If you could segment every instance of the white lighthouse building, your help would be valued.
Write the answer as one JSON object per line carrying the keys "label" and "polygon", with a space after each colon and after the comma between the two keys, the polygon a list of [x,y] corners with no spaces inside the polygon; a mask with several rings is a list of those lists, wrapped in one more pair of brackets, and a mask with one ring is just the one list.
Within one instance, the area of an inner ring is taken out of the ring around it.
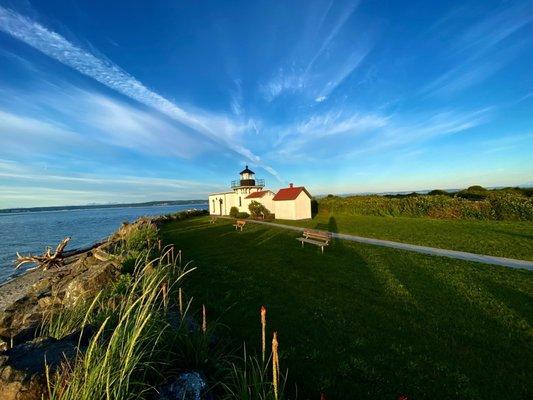
{"label": "white lighthouse building", "polygon": [[270,190],[265,189],[264,179],[255,179],[255,173],[246,166],[244,170],[240,172],[240,179],[231,182],[231,191],[213,193],[209,195],[209,211],[211,215],[229,215],[231,208],[235,207],[241,212],[245,212],[249,213],[249,205],[252,201],[256,201],[264,205],[278,219],[289,219],[294,220],[311,218],[311,196],[304,186],[296,187],[291,183],[289,187],[280,189],[276,194]]}

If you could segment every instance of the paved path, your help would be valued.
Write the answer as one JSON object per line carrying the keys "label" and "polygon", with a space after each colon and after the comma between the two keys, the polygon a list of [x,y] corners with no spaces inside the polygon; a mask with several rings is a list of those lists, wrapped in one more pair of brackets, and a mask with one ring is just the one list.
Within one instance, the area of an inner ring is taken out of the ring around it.
{"label": "paved path", "polygon": [[[384,240],[383,240],[333,232],[332,235],[335,238],[350,241],[392,248],[410,251],[437,256],[496,265],[504,266],[512,268],[519,268],[533,271],[533,261],[528,261],[508,258],[477,254],[473,253],[423,246]],[[306,228],[263,221],[251,220],[247,221],[296,231],[302,231]]]}

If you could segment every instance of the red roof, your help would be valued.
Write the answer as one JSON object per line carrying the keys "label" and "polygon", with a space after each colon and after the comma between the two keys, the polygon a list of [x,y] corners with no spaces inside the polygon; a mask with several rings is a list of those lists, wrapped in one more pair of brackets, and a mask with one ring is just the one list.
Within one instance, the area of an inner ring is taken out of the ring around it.
{"label": "red roof", "polygon": [[265,191],[258,191],[250,193],[245,199],[261,198],[262,197],[270,191],[267,190]]}
{"label": "red roof", "polygon": [[292,187],[291,185],[291,187],[280,189],[274,197],[273,200],[276,201],[290,200],[294,200],[299,196],[302,191],[305,192],[311,199],[311,196],[307,190],[303,187]]}

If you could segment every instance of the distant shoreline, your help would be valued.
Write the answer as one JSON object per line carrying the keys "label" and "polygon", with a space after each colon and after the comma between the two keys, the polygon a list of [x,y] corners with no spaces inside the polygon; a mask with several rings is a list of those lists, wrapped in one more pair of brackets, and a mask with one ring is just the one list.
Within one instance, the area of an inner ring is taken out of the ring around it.
{"label": "distant shoreline", "polygon": [[163,201],[155,201],[139,203],[108,204],[81,205],[67,206],[54,206],[40,207],[18,208],[14,208],[0,209],[0,214],[14,214],[31,212],[54,211],[67,211],[72,210],[95,209],[120,208],[131,207],[169,206],[176,205],[203,205],[208,204],[207,200],[201,200],[198,199],[194,200],[185,200]]}

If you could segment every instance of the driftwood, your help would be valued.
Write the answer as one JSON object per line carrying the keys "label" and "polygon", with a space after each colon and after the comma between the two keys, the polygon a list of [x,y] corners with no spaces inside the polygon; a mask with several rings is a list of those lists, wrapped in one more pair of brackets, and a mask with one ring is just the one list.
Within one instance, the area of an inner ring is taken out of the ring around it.
{"label": "driftwood", "polygon": [[21,256],[17,251],[16,269],[27,263],[32,263],[37,264],[36,268],[41,267],[45,270],[55,267],[59,267],[63,265],[63,261],[65,256],[63,250],[67,245],[70,240],[70,237],[67,237],[61,241],[56,248],[54,254],[49,246],[46,250],[41,256],[35,256],[31,255],[25,256]]}

